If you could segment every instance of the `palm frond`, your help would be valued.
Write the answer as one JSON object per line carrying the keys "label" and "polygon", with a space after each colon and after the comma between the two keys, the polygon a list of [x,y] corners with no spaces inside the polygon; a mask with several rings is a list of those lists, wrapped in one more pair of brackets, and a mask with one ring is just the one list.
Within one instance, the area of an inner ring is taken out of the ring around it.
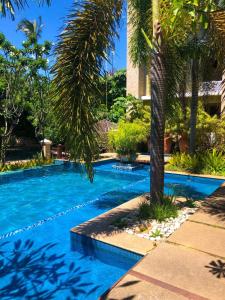
{"label": "palm frond", "polygon": [[87,0],[73,6],[73,11],[67,18],[66,23],[66,27],[60,36],[56,49],[56,62],[53,68],[54,80],[54,84],[56,88],[55,95],[58,99],[55,106],[55,112],[59,128],[65,138],[65,143],[70,152],[72,160],[84,160],[88,172],[89,178],[93,180],[93,172],[91,163],[95,156],[97,147],[96,132],[95,124],[96,120],[93,110],[93,102],[99,98],[98,82],[103,66],[103,62],[106,58],[106,52],[113,44],[122,10],[122,0]]}
{"label": "palm frond", "polygon": [[31,21],[27,19],[22,19],[19,23],[17,27],[17,30],[19,30],[25,33],[25,34],[28,38],[32,36],[36,40],[41,37],[43,25],[41,15],[40,17],[39,15],[38,20]]}
{"label": "palm frond", "polygon": [[[0,0],[0,16],[1,14],[4,18],[7,14],[7,11],[11,16],[13,20],[14,18],[16,8],[17,9],[23,9],[27,6],[29,6],[29,4],[27,4],[31,1],[23,0]],[[51,4],[51,0],[36,0],[37,4],[40,5],[46,4],[49,5]]]}
{"label": "palm frond", "polygon": [[152,25],[151,16],[151,1],[147,0],[128,0],[128,26],[129,30],[128,32],[129,44],[130,46],[128,50],[132,61],[134,65],[139,65],[144,64],[149,61],[150,52],[150,48],[146,42],[145,34],[151,41],[152,37],[152,28],[151,23]]}

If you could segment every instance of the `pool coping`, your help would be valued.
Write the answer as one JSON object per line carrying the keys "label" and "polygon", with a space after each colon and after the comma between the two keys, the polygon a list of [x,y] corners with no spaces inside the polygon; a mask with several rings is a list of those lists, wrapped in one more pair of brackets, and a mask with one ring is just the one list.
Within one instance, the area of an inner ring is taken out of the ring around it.
{"label": "pool coping", "polygon": [[[103,229],[105,226],[109,227],[113,220],[110,218],[110,214],[120,213],[121,209],[125,209],[123,217],[128,214],[130,209],[138,206],[139,202],[144,200],[143,195],[130,200],[121,205],[116,207],[111,210],[77,226],[73,228],[69,231],[74,234],[83,235],[101,242],[129,251],[142,255],[143,257],[136,265],[129,270],[115,283],[109,289],[105,291],[99,299],[106,299],[107,295],[118,286],[119,283],[128,276],[132,275],[133,269],[142,264],[144,264],[144,259],[151,254],[152,250],[156,249],[157,251],[157,246],[165,243],[169,243],[168,239],[162,242],[153,242],[146,239],[148,247],[138,250],[141,243],[141,241],[145,239],[139,237],[135,237],[136,243],[133,242],[134,235],[123,232],[122,240],[120,232],[118,234],[112,229],[117,237],[113,239],[108,238],[106,234],[110,229],[108,228]],[[209,200],[220,196],[221,189],[224,193],[225,180],[213,193],[202,200],[203,205],[209,201]],[[192,296],[196,299],[203,299],[198,294],[193,294],[187,290],[182,290],[172,285],[168,288],[174,288],[177,294],[182,293],[187,293],[187,295]],[[139,274],[140,276],[140,280],[148,281],[148,277],[143,274]],[[127,246],[123,239],[125,235],[130,239],[130,243]],[[200,176],[196,175],[196,177],[201,177],[219,179],[224,179],[220,177],[216,178],[213,176]],[[101,228],[100,233],[96,227],[96,222],[101,224]],[[193,175],[176,172],[174,174],[180,175],[191,176]],[[183,223],[193,222],[198,223],[197,221],[187,220]],[[102,223],[101,220],[107,218],[109,220]],[[194,215],[201,210],[202,206],[194,213]],[[202,224],[208,226],[208,224],[204,223]],[[160,280],[156,285],[160,284]],[[152,278],[154,283],[155,278]],[[174,172],[167,172],[173,174]],[[171,236],[175,235],[173,233]]]}
{"label": "pool coping", "polygon": [[142,256],[147,254],[151,250],[155,247],[155,242],[145,239],[141,239],[135,235],[131,235],[127,233],[123,230],[118,230],[115,232],[114,226],[110,226],[113,222],[119,218],[125,217],[128,214],[133,210],[137,209],[139,205],[144,199],[143,195],[126,202],[104,213],[81,224],[70,229],[71,234],[76,234],[88,237],[101,242],[109,244],[127,251],[133,252]]}
{"label": "pool coping", "polygon": [[[150,294],[156,299],[179,299],[184,298],[196,300],[224,299],[220,292],[224,295],[225,289],[224,282],[222,278],[217,283],[213,277],[209,279],[206,274],[200,281],[202,284],[206,281],[212,289],[213,284],[217,284],[218,289],[215,296],[213,290],[205,288],[205,293],[196,289],[196,284],[193,288],[193,280],[199,281],[198,277],[194,279],[192,274],[197,274],[194,262],[200,261],[203,262],[216,259],[222,263],[225,259],[224,255],[221,256],[218,248],[212,247],[208,252],[204,243],[200,248],[198,243],[195,248],[190,244],[194,241],[196,244],[196,239],[190,238],[190,233],[187,233],[192,227],[191,235],[197,233],[197,239],[205,241],[210,237],[209,230],[211,231],[211,240],[208,242],[211,248],[212,236],[218,236],[218,229],[221,235],[225,229],[225,219],[222,220],[223,226],[215,226],[215,220],[212,213],[210,222],[203,220],[201,214],[207,213],[207,209],[211,204],[213,209],[218,209],[220,207],[224,213],[225,195],[225,181],[217,190],[203,200],[203,205],[188,219],[184,222],[180,228],[176,231],[165,241],[161,243],[151,251],[144,256],[138,263],[125,274],[112,286],[100,296],[99,300],[114,299],[122,299],[125,295],[128,299],[132,294],[132,298],[137,299],[134,295],[145,298],[147,294],[150,300]],[[155,260],[159,273],[164,270],[164,266],[163,261],[170,262],[170,272],[172,271],[174,275],[178,272],[178,276],[171,277],[176,280],[169,281],[169,277],[161,275],[156,275],[148,268],[153,265]],[[179,277],[180,266],[185,265],[186,255],[190,256],[193,263],[188,262],[191,266],[185,275],[186,280],[190,283],[188,286],[182,283]],[[129,289],[129,283],[132,279],[142,283],[134,289],[134,288]],[[225,236],[221,237],[221,243],[225,244]],[[168,253],[168,249],[173,251],[169,256],[167,260]],[[200,263],[201,267],[208,268],[205,264]],[[183,262],[177,260],[177,253]],[[200,226],[202,226],[202,231],[198,232]],[[125,291],[121,291],[121,287],[125,287]],[[187,238],[180,238],[185,234]],[[213,270],[208,271],[213,274]],[[207,297],[210,293],[211,297]],[[193,232],[193,227],[196,230]],[[176,266],[178,264],[178,270]],[[119,296],[119,298],[114,298]]]}
{"label": "pool coping", "polygon": [[[120,205],[81,224],[70,229],[70,233],[86,236],[95,240],[129,251],[142,255],[146,255],[148,253],[157,246],[160,242],[153,241],[142,238],[135,235],[132,235],[122,230],[115,231],[114,227],[111,227],[112,224],[116,219],[125,217],[134,209],[138,208],[139,204],[145,200],[145,193],[128,201]],[[138,250],[139,246],[134,245],[132,241],[128,247],[124,246],[124,241],[110,240],[113,233],[119,236],[122,231],[123,235],[128,237],[131,239],[135,237],[135,240],[139,241],[145,240],[148,247],[143,250]],[[202,204],[197,210],[194,215],[199,211],[210,198],[216,197],[221,189],[225,187],[225,182],[223,182],[212,194],[201,200]],[[185,199],[184,197],[178,197],[178,200],[181,201]],[[188,222],[188,218],[184,223]]]}

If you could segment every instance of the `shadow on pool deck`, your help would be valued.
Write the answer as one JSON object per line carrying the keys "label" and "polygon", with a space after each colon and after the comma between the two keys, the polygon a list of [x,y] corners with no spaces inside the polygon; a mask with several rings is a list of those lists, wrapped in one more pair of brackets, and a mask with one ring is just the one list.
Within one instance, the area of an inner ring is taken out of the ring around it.
{"label": "shadow on pool deck", "polygon": [[204,211],[206,214],[211,215],[216,217],[221,221],[225,221],[225,185],[223,185],[211,196],[204,201],[204,206],[203,204],[202,211]]}
{"label": "shadow on pool deck", "polygon": [[[19,239],[15,243],[5,242],[0,244],[0,299],[42,299],[53,299],[59,291],[66,291],[67,295],[68,295],[66,299],[73,299],[85,294],[88,295],[95,291],[99,286],[92,287],[92,283],[87,283],[81,282],[81,277],[90,272],[82,270],[73,263],[67,264],[65,260],[65,254],[61,253],[55,253],[56,243],[48,243],[41,246],[36,246],[32,240],[23,241]],[[87,294],[87,289],[89,290]]]}
{"label": "shadow on pool deck", "polygon": [[128,250],[147,255],[134,267],[114,286],[103,295],[101,299],[131,300],[136,299],[165,299],[169,300],[200,299],[205,299],[220,300],[224,299],[225,287],[224,283],[225,273],[224,249],[225,245],[225,185],[222,185],[214,194],[203,200],[202,205],[198,211],[193,215],[174,233],[170,237],[166,242],[159,244],[156,248],[150,241],[119,231],[115,231],[111,225],[113,221],[124,216],[137,209],[138,205],[143,199],[139,198],[134,199],[96,218],[84,223],[77,227],[72,229],[72,233],[84,235]]}
{"label": "shadow on pool deck", "polygon": [[210,273],[211,273],[219,279],[224,278],[225,278],[225,262],[221,261],[223,260],[217,259],[219,260],[214,260],[209,263],[210,264],[204,267],[208,268]]}
{"label": "shadow on pool deck", "polygon": [[[143,201],[144,197],[138,197],[128,202],[124,203],[97,217],[81,224],[72,229],[72,232],[76,232],[76,233],[88,236],[93,237],[93,238],[99,235],[104,235],[109,236],[117,233],[124,230],[116,230],[111,226],[113,223],[116,220],[126,216],[131,213],[135,211],[137,211],[139,203]],[[98,206],[104,207],[104,203],[108,201],[109,200],[103,199],[103,201],[95,204]]]}

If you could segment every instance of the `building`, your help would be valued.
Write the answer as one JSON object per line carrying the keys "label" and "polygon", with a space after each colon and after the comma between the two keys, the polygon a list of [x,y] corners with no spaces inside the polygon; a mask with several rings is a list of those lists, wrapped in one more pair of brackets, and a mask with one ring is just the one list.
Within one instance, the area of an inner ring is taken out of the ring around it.
{"label": "building", "polygon": [[[225,90],[222,89],[222,70],[218,69],[217,64],[211,62],[211,66],[209,63],[209,69],[206,76],[205,81],[201,84],[199,92],[199,96],[203,101],[206,111],[211,115],[218,115],[225,114]],[[130,24],[128,23],[127,29],[128,27],[127,33],[128,37],[127,39],[128,43],[127,60],[127,94],[130,94],[144,101],[144,102],[148,102],[151,100],[150,81],[150,73],[149,66],[134,67],[129,54],[129,44],[130,36],[132,29]],[[191,93],[187,92],[185,97],[190,98],[191,97]],[[224,75],[224,81],[225,79],[225,73]]]}

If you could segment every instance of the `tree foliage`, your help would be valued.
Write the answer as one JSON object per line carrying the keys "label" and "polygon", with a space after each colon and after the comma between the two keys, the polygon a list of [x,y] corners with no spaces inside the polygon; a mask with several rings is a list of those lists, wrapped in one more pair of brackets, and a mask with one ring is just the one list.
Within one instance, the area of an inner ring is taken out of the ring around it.
{"label": "tree foliage", "polygon": [[109,48],[113,46],[113,41],[117,31],[117,27],[120,17],[122,9],[122,1],[108,0],[89,0],[78,4],[74,4],[71,14],[66,19],[66,26],[64,30],[60,35],[58,44],[56,48],[56,56],[57,60],[53,69],[57,100],[55,107],[55,111],[58,125],[65,138],[66,145],[70,150],[71,158],[77,160],[84,160],[90,179],[93,180],[93,172],[91,163],[94,159],[97,147],[96,132],[96,119],[93,113],[93,104],[100,95],[98,88],[99,81],[99,77],[102,71],[103,62],[107,57],[106,53]]}
{"label": "tree foliage", "polygon": [[[28,6],[28,1],[26,0],[0,0],[0,13],[4,18],[8,12],[12,19],[14,19],[15,15],[15,11],[18,10],[23,9]],[[46,3],[48,5],[50,5],[51,1],[52,0],[36,0],[36,2],[38,5],[42,5]]]}

